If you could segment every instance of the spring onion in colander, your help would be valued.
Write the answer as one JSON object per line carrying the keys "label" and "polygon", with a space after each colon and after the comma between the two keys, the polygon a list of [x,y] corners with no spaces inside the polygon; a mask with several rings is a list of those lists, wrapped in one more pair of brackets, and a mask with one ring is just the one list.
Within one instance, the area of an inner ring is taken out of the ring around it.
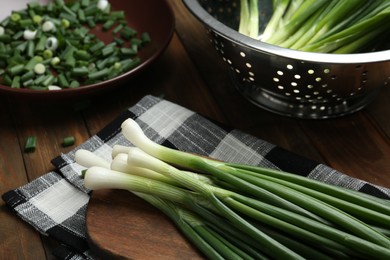
{"label": "spring onion in colander", "polygon": [[122,134],[136,147],[114,146],[112,153],[112,162],[100,158],[90,152],[80,149],[75,154],[76,162],[87,168],[84,174],[84,185],[90,189],[123,189],[128,190],[148,201],[170,217],[182,232],[209,258],[224,259],[260,259],[265,257],[289,259],[310,258],[318,257],[322,259],[354,257],[385,259],[390,258],[390,238],[386,235],[390,229],[390,201],[366,195],[361,195],[357,192],[280,171],[253,166],[224,162],[172,149],[158,144],[147,138],[137,123],[130,118],[122,123]]}
{"label": "spring onion in colander", "polygon": [[[260,40],[264,42],[287,48],[311,52],[336,53],[352,53],[364,51],[369,51],[381,46],[380,41],[386,41],[390,27],[390,2],[378,0],[369,1],[359,0],[309,0],[305,1],[299,0],[273,0],[273,12],[270,19],[263,32],[260,32],[256,35],[247,33],[251,30],[251,25],[247,22],[250,16],[253,11],[247,1],[241,1],[240,25],[239,32]],[[245,24],[249,28],[244,28]]]}

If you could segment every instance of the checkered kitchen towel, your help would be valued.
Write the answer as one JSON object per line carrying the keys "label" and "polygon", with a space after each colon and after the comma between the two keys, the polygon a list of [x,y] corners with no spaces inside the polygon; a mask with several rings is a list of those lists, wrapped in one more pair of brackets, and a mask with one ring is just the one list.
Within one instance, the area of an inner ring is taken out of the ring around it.
{"label": "checkered kitchen towel", "polygon": [[59,259],[74,259],[93,258],[88,248],[85,237],[85,217],[86,209],[89,199],[89,192],[83,185],[83,181],[80,175],[83,168],[74,162],[75,151],[81,148],[89,150],[106,159],[111,161],[111,151],[114,144],[131,145],[121,134],[120,126],[123,121],[130,117],[137,121],[151,139],[159,143],[185,151],[204,155],[227,161],[259,165],[279,169],[298,174],[311,178],[361,191],[384,198],[390,198],[390,190],[380,187],[349,177],[326,166],[306,159],[274,145],[237,130],[220,126],[189,110],[167,101],[151,96],[146,96],[135,105],[120,115],[112,122],[98,133],[83,144],[66,154],[62,154],[52,161],[58,170],[48,173],[26,185],[6,193],[1,198],[22,218],[42,233],[53,237],[64,245],[54,253]]}

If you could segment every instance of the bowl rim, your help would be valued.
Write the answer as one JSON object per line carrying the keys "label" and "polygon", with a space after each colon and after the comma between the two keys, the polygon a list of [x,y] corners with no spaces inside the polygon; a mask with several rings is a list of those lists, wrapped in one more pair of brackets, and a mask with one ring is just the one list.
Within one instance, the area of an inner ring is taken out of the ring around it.
{"label": "bowl rim", "polygon": [[355,64],[370,63],[390,61],[390,50],[372,52],[368,53],[340,54],[333,54],[313,52],[307,52],[285,48],[262,42],[240,33],[238,31],[231,28],[219,21],[211,15],[200,5],[198,0],[183,0],[189,11],[201,22],[219,35],[230,40],[231,41],[247,47],[253,50],[270,54],[302,61],[321,63],[344,64]]}

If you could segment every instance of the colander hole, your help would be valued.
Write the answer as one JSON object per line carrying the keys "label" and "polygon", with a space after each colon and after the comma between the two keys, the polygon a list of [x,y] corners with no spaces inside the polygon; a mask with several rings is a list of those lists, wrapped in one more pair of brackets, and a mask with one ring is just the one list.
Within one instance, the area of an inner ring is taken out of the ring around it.
{"label": "colander hole", "polygon": [[291,85],[295,87],[298,85],[296,82],[291,82]]}
{"label": "colander hole", "polygon": [[291,93],[287,92],[284,94],[287,96],[291,96]]}
{"label": "colander hole", "polygon": [[337,79],[337,75],[336,77],[335,75],[331,77],[332,80],[336,80]]}
{"label": "colander hole", "polygon": [[292,70],[294,68],[293,65],[289,64],[285,67],[287,67],[287,69]]}
{"label": "colander hole", "polygon": [[302,77],[298,74],[297,74],[295,75],[294,76],[295,79],[300,79]]}
{"label": "colander hole", "polygon": [[314,70],[313,69],[309,69],[308,72],[308,74],[314,74]]}
{"label": "colander hole", "polygon": [[301,92],[297,89],[294,89],[293,92],[297,94]]}
{"label": "colander hole", "polygon": [[326,109],[326,107],[325,106],[321,106],[320,109],[321,111],[322,109],[322,111]]}
{"label": "colander hole", "polygon": [[330,72],[330,69],[326,69],[328,68],[324,69],[324,73],[327,74],[331,73]]}
{"label": "colander hole", "polygon": [[248,68],[252,68],[252,65],[250,63],[246,63],[246,65]]}
{"label": "colander hole", "polygon": [[309,89],[313,89],[315,87],[312,85],[307,85],[308,90]]}
{"label": "colander hole", "polygon": [[283,71],[277,71],[277,74],[281,76],[284,74]]}
{"label": "colander hole", "polygon": [[252,72],[250,70],[248,74],[251,76],[255,76],[256,75]]}
{"label": "colander hole", "polygon": [[297,97],[294,99],[298,100],[302,100],[302,98],[301,97]]}
{"label": "colander hole", "polygon": [[273,78],[274,82],[279,82],[279,78]]}
{"label": "colander hole", "polygon": [[361,67],[361,65],[357,65],[356,67],[355,65],[355,69],[360,69]]}
{"label": "colander hole", "polygon": [[244,52],[240,52],[240,56],[242,57],[246,57],[246,54]]}
{"label": "colander hole", "polygon": [[281,90],[285,89],[284,88],[284,86],[280,85],[278,85],[277,88]]}
{"label": "colander hole", "polygon": [[249,77],[250,82],[251,81],[255,81],[255,79],[253,77]]}
{"label": "colander hole", "polygon": [[309,95],[305,95],[305,99],[306,98],[308,99],[312,97]]}
{"label": "colander hole", "polygon": [[321,77],[317,77],[315,80],[317,82],[319,82],[323,79]]}
{"label": "colander hole", "polygon": [[239,69],[235,69],[236,73],[239,73],[237,74],[241,73]]}
{"label": "colander hole", "polygon": [[227,61],[231,66],[232,62],[230,59],[227,59]]}

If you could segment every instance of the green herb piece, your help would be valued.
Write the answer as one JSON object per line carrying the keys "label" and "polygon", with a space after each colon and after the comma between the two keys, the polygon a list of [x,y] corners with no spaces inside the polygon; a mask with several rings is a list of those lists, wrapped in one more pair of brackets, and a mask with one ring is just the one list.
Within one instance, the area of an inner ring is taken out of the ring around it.
{"label": "green herb piece", "polygon": [[27,152],[30,153],[30,152],[34,152],[36,148],[37,144],[37,137],[35,136],[29,136],[26,141],[24,149],[26,153]]}
{"label": "green herb piece", "polygon": [[66,136],[68,137],[64,137],[62,144],[63,147],[67,147],[71,146],[75,144],[75,137],[73,136]]}

